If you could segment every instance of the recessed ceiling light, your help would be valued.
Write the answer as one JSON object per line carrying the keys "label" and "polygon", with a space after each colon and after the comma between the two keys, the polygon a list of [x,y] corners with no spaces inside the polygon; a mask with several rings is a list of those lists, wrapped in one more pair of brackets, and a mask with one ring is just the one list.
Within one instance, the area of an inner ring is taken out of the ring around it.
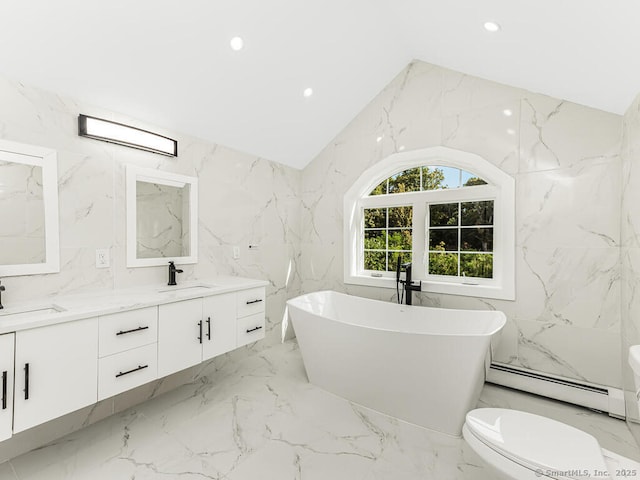
{"label": "recessed ceiling light", "polygon": [[503,110],[503,114],[508,117],[512,116],[513,114],[512,110],[508,109],[504,109],[506,110]]}
{"label": "recessed ceiling light", "polygon": [[309,87],[308,86],[303,92],[304,97],[308,97],[307,98],[313,95],[313,89]]}
{"label": "recessed ceiling light", "polygon": [[244,45],[244,42],[242,38],[238,36],[234,37],[230,40],[230,46],[234,51],[238,51],[242,49]]}
{"label": "recessed ceiling light", "polygon": [[376,139],[376,142],[379,143],[381,142],[383,138],[382,136],[378,136]]}
{"label": "recessed ceiling light", "polygon": [[498,32],[501,28],[501,26],[497,23],[492,21],[488,21],[484,23],[484,28],[489,32]]}

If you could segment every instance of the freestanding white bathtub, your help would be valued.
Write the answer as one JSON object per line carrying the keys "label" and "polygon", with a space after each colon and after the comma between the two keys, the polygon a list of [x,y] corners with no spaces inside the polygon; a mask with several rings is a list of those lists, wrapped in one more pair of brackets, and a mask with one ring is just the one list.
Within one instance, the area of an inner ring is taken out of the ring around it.
{"label": "freestanding white bathtub", "polygon": [[466,413],[476,407],[485,377],[485,359],[489,353],[491,337],[501,330],[506,320],[503,312],[460,310],[401,305],[352,296],[332,291],[321,291],[300,296],[287,302],[289,314],[298,340],[305,368],[310,382],[351,401],[412,423],[453,436],[460,436]]}

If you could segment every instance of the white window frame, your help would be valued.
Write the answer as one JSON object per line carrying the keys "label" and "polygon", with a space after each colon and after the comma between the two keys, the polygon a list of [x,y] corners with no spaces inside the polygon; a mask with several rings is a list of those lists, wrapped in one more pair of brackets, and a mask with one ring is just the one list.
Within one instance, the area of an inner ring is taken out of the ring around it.
{"label": "white window frame", "polygon": [[[509,300],[515,300],[515,179],[478,155],[440,146],[394,154],[367,169],[344,195],[344,282],[352,284],[396,289],[395,272],[371,272],[363,269],[364,247],[364,209],[413,205],[413,280],[421,280],[421,290],[427,292]],[[426,274],[425,257],[428,204],[439,203],[454,203],[481,200],[494,200],[494,263],[492,279],[467,279]],[[369,196],[370,192],[384,180],[404,170],[424,166],[439,166],[459,168],[484,179],[489,184],[461,188]]]}

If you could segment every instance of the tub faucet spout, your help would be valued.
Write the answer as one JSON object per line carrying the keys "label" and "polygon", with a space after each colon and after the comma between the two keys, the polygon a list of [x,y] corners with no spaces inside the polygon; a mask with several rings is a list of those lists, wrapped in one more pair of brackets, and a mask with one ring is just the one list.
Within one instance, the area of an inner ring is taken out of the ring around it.
{"label": "tub faucet spout", "polygon": [[[405,299],[407,305],[412,305],[412,292],[416,291],[421,291],[421,280],[417,284],[412,281],[412,263],[410,262],[400,265],[400,261],[398,260],[396,276],[397,284],[402,284],[403,295],[398,299],[398,303],[402,303],[402,297],[406,297],[406,301]],[[405,279],[403,280],[400,279],[400,267],[404,268],[405,274]]]}

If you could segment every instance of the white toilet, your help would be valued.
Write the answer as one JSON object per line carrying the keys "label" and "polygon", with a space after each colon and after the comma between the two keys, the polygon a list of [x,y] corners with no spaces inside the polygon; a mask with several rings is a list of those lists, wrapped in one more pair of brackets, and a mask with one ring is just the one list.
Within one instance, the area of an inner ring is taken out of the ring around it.
{"label": "white toilet", "polygon": [[515,480],[533,480],[542,478],[569,479],[597,478],[606,479],[640,479],[640,464],[602,448],[594,437],[576,428],[541,416],[514,410],[495,408],[481,408],[468,412],[463,430],[463,437],[473,450],[504,479]]}

